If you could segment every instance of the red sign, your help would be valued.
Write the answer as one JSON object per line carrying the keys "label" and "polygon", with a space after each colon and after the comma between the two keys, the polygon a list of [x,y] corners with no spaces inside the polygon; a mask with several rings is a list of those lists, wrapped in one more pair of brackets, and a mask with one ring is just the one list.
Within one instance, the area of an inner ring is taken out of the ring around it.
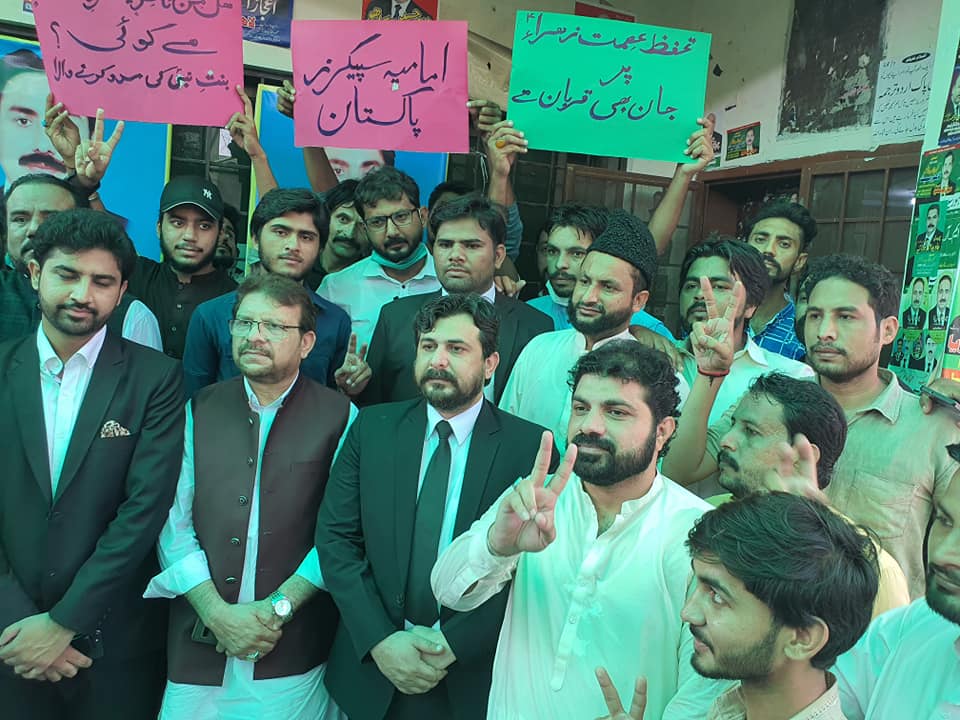
{"label": "red sign", "polygon": [[632,22],[636,22],[636,18],[634,15],[616,10],[611,8],[601,7],[578,1],[575,5],[574,15]]}

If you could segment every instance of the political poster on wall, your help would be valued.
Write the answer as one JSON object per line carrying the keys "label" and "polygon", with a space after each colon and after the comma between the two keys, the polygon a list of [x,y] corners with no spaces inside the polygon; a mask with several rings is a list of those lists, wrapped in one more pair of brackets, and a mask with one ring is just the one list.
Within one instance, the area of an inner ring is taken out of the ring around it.
{"label": "political poster on wall", "polygon": [[[44,173],[64,178],[68,173],[65,164],[46,135],[43,125],[47,96],[50,92],[40,48],[37,43],[0,35],[0,115],[3,119],[3,130],[0,134],[0,182],[5,188],[18,177],[30,173]],[[156,229],[159,200],[165,181],[168,125],[127,122],[99,193],[106,208],[124,219],[127,231],[141,255],[159,260],[160,252]],[[93,118],[74,115],[70,119],[76,125],[83,140],[89,140],[93,124]],[[105,124],[105,137],[110,137],[117,123],[109,119]]]}

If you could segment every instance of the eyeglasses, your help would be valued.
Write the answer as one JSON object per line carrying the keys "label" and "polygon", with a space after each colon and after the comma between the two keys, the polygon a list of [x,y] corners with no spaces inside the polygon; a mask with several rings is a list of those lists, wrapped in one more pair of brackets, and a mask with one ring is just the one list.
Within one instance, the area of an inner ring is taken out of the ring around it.
{"label": "eyeglasses", "polygon": [[278,342],[286,338],[288,332],[295,329],[300,330],[299,326],[293,325],[283,325],[267,321],[259,321],[243,319],[230,320],[228,324],[232,336],[243,338],[249,337],[251,330],[257,328],[263,337],[271,341]]}
{"label": "eyeglasses", "polygon": [[389,215],[381,216],[376,216],[365,219],[364,224],[368,230],[379,232],[385,229],[389,220],[392,220],[397,227],[407,227],[412,221],[415,214],[419,219],[419,213],[414,209],[407,209],[398,211]]}

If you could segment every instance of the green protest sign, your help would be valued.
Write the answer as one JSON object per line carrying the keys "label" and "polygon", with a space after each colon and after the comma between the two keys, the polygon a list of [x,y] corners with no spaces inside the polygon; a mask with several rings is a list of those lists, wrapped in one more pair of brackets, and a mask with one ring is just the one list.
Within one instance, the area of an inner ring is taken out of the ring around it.
{"label": "green protest sign", "polygon": [[703,115],[711,36],[707,34],[611,20],[533,11],[517,12],[507,116],[524,132],[532,148],[558,151],[681,162],[687,159],[682,153],[688,136],[697,129],[696,120]]}

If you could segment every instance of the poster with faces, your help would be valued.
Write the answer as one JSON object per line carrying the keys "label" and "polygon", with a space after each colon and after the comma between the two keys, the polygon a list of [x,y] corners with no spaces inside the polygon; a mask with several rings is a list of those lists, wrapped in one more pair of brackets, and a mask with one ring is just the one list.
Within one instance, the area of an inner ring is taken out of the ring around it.
{"label": "poster with faces", "polygon": [[[954,318],[955,307],[960,307],[954,300],[957,282],[958,251],[960,247],[960,193],[917,202],[908,245],[908,255],[899,313],[900,329],[891,349],[889,368],[908,386],[915,391],[922,385],[943,373],[949,363],[960,369],[960,318]],[[949,358],[951,329],[956,331],[955,357]],[[935,157],[928,163],[942,171],[942,157]],[[924,183],[922,171],[918,183]]]}

